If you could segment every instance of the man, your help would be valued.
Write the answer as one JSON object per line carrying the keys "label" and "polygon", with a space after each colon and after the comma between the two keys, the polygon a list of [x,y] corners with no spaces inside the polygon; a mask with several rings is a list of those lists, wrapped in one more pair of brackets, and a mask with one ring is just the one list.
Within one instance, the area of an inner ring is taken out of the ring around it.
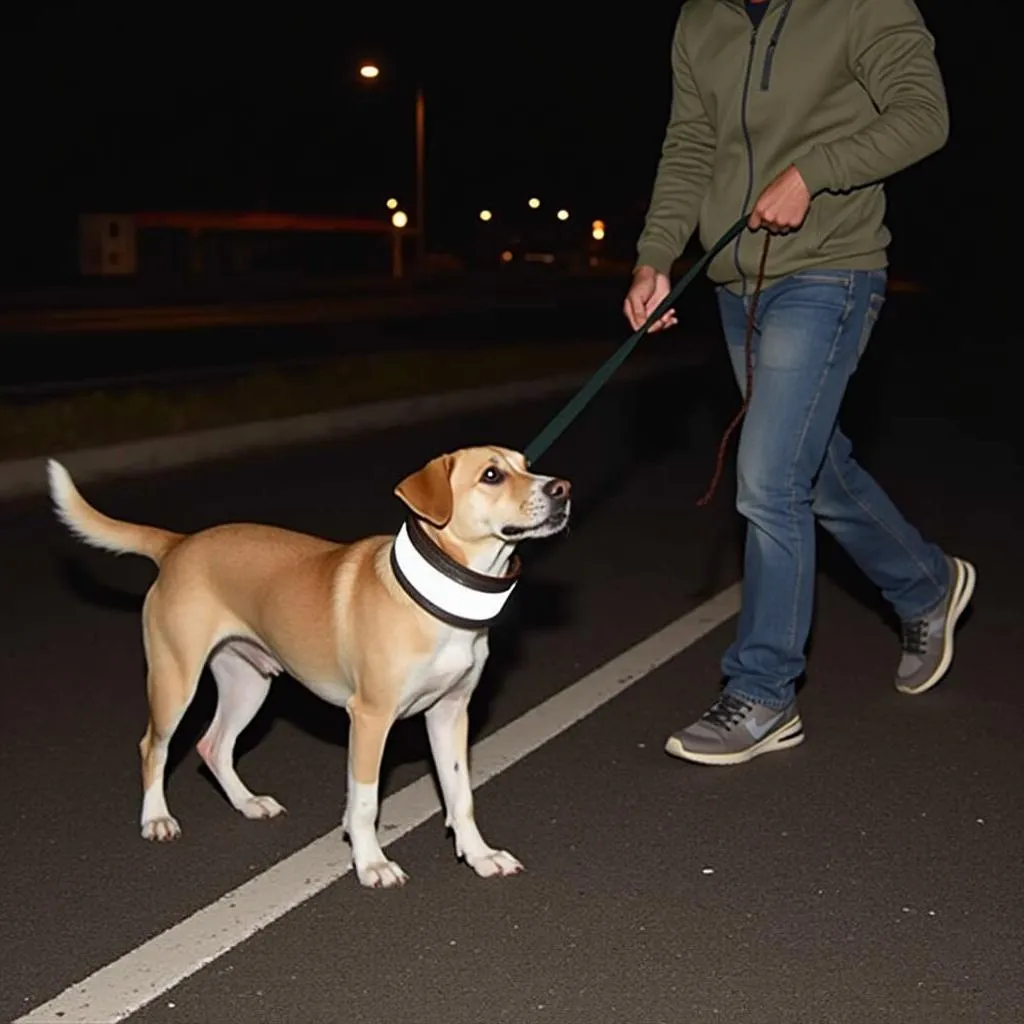
{"label": "man", "polygon": [[[795,682],[804,670],[813,596],[816,519],[833,535],[891,604],[903,623],[897,690],[920,695],[938,682],[951,663],[955,625],[974,593],[975,569],[923,539],[852,456],[850,442],[836,425],[841,401],[884,302],[889,233],[884,223],[884,179],[944,146],[948,133],[948,110],[932,37],[911,0],[688,0],[678,20],[672,53],[673,89],[671,112],[625,313],[637,329],[669,291],[669,271],[699,222],[702,245],[709,248],[753,202],[749,228],[709,264],[731,361],[742,391],[746,385],[744,342],[747,314],[756,282],[765,229],[772,233],[762,292],[757,306],[753,390],[739,442],[737,508],[747,521],[742,605],[736,638],[723,657],[724,690],[701,719],[668,738],[668,753],[699,763],[732,765],[801,743],[804,733],[795,700]],[[674,309],[658,320],[659,331],[677,323]]]}

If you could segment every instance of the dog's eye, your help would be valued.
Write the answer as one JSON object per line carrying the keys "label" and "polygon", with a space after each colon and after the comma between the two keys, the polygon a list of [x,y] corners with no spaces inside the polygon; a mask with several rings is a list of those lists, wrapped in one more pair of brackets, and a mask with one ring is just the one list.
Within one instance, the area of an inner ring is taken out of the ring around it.
{"label": "dog's eye", "polygon": [[493,466],[489,466],[484,471],[481,477],[481,482],[490,485],[496,485],[501,483],[505,478],[505,474],[500,470]]}

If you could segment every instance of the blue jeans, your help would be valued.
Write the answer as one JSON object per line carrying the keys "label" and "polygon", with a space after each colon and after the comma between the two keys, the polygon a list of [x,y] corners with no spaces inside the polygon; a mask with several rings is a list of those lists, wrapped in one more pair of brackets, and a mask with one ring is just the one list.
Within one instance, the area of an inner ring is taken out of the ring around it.
{"label": "blue jeans", "polygon": [[[950,584],[948,563],[939,547],[927,542],[903,517],[876,482],[853,458],[851,443],[836,424],[842,400],[885,300],[885,271],[826,271],[800,272],[765,289],[760,296],[753,343],[755,366],[751,404],[742,425],[737,462],[737,509],[747,521],[742,602],[737,637],[721,661],[728,693],[777,709],[793,701],[795,682],[805,669],[805,649],[810,628],[815,574],[815,520],[822,524],[880,590],[902,620],[914,619],[942,601]],[[731,361],[742,392],[746,387],[744,341],[749,301],[719,288],[718,303]]]}

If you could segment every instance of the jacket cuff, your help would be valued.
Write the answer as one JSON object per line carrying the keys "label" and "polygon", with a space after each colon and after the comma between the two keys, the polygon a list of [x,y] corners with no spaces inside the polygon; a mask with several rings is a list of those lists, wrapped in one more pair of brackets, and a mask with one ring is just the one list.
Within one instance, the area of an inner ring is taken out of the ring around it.
{"label": "jacket cuff", "polygon": [[812,197],[819,193],[835,186],[831,179],[831,171],[828,159],[821,147],[815,146],[804,155],[793,161]]}
{"label": "jacket cuff", "polygon": [[653,268],[657,272],[669,275],[676,258],[671,252],[658,246],[644,245],[638,249],[638,257],[634,266],[634,270],[644,266]]}

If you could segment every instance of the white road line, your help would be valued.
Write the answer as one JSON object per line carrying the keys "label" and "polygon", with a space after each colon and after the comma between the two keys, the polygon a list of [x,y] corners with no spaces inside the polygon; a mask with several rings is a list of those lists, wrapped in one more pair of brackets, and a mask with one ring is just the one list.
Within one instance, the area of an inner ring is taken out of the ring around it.
{"label": "white road line", "polygon": [[[75,985],[13,1022],[17,1024],[97,1024],[121,1021],[350,872],[349,852],[338,827]],[[738,612],[741,591],[736,583],[473,746],[471,774],[476,787],[508,769],[692,645]],[[432,777],[428,774],[382,801],[380,824],[381,840],[385,848],[434,816],[441,809]]]}

